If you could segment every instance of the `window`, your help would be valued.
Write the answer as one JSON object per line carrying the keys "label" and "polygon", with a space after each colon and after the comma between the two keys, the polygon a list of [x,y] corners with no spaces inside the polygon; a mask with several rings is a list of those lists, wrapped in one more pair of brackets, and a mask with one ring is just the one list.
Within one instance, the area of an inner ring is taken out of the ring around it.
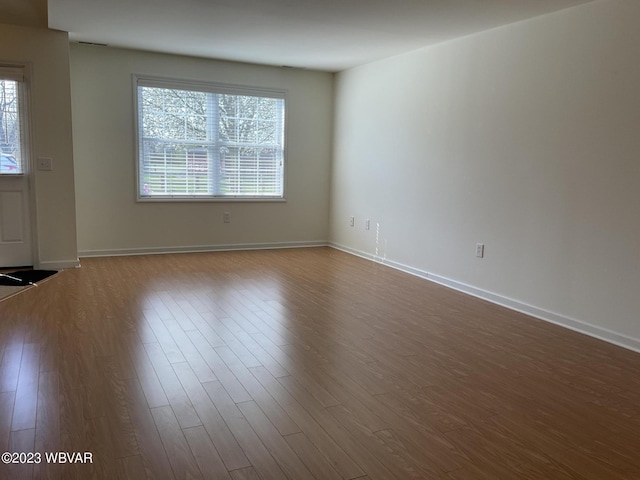
{"label": "window", "polygon": [[284,92],[260,90],[221,85],[162,80],[137,76],[138,180],[138,198],[142,200],[255,199],[284,199],[284,130],[285,108]]}
{"label": "window", "polygon": [[0,175],[18,175],[23,174],[25,170],[23,142],[23,91],[24,81],[22,68],[2,66],[0,64]]}

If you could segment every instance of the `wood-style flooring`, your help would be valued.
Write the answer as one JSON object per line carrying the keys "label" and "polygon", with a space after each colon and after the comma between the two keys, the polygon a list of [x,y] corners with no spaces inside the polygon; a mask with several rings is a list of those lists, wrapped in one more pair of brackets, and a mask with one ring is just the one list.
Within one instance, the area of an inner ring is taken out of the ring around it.
{"label": "wood-style flooring", "polygon": [[[0,465],[0,478],[75,479],[399,479],[640,479],[640,355],[465,295],[368,261],[329,248],[143,256],[83,260],[81,269],[65,271],[41,285],[0,303],[0,451],[41,453],[41,463]],[[91,452],[93,463],[46,463],[45,452]]]}

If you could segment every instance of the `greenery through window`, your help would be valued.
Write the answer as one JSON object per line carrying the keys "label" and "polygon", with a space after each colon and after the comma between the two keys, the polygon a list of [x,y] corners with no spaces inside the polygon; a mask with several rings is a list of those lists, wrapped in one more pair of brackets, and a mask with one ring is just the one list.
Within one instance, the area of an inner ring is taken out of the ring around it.
{"label": "greenery through window", "polygon": [[139,140],[138,151],[138,194],[141,199],[191,199],[222,198],[281,199],[284,195],[284,119],[285,101],[283,92],[258,92],[237,87],[195,84],[184,84],[139,78],[137,85],[138,127]]}

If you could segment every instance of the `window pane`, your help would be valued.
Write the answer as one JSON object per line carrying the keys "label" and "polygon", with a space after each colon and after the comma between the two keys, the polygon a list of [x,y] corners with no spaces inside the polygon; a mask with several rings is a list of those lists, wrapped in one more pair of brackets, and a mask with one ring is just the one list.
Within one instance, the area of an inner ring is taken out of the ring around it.
{"label": "window pane", "polygon": [[221,197],[227,196],[246,197],[283,197],[284,99],[156,87],[140,86],[138,90],[139,130],[140,142],[139,191],[140,197],[191,197],[198,196]]}
{"label": "window pane", "polygon": [[19,85],[17,81],[7,80],[0,80],[0,174],[19,174],[23,173],[22,153],[21,142],[21,126],[19,96]]}
{"label": "window pane", "polygon": [[169,143],[148,141],[144,143],[144,152],[143,167],[141,173],[141,195],[149,196],[156,195],[209,195],[209,184],[208,145],[188,145],[176,143]]}
{"label": "window pane", "polygon": [[222,190],[224,194],[241,196],[262,195],[276,196],[281,193],[282,185],[282,162],[277,149],[272,148],[240,147],[233,147],[228,149],[222,163]]}

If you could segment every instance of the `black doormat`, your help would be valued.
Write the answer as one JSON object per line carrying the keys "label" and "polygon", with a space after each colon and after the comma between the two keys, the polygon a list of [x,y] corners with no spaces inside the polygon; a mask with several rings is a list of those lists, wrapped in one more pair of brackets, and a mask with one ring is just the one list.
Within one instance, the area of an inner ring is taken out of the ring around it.
{"label": "black doormat", "polygon": [[5,286],[26,286],[34,284],[58,272],[54,270],[24,270],[26,271],[21,271],[4,274],[0,273],[0,285]]}

